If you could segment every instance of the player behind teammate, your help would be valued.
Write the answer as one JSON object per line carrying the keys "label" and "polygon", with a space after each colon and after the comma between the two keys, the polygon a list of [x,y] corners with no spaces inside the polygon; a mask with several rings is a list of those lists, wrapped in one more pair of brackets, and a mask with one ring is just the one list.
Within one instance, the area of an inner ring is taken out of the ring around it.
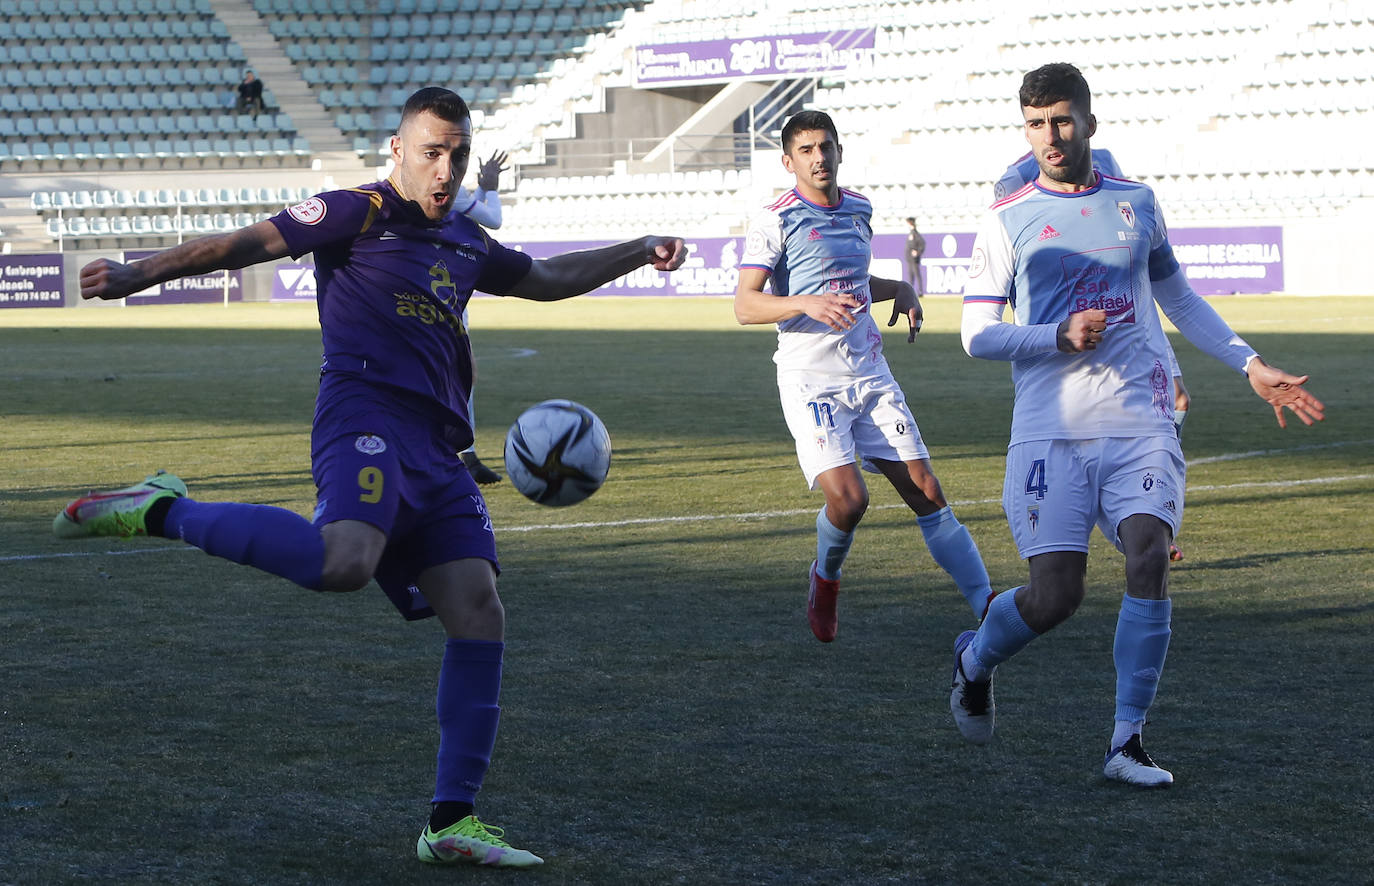
{"label": "player behind teammate", "polygon": [[[1252,389],[1271,405],[1282,428],[1286,407],[1307,424],[1323,418],[1323,406],[1302,387],[1308,379],[1268,366],[1186,283],[1171,250],[1157,201],[1147,185],[1101,176],[1093,170],[1089,141],[1096,127],[1088,84],[1072,64],[1051,64],[1026,74],[1019,92],[1025,134],[1041,170],[1034,183],[993,206],[977,237],[964,300],[961,337],[971,356],[1011,361],[1015,395],[1002,504],[1020,554],[1029,561],[1029,583],[995,597],[979,630],[962,633],[955,644],[950,706],[961,734],[976,744],[991,740],[995,719],[991,680],[996,666],[1072,615],[1084,597],[1089,536],[1094,524],[1124,553],[1126,586],[1113,645],[1117,678],[1114,726],[1104,766],[1105,777],[1143,786],[1164,786],[1173,781],[1142,749],[1141,730],[1158,688],[1170,636],[1171,604],[1168,598],[1168,549],[1182,517],[1185,469],[1172,421],[1173,408],[1164,337],[1155,301],[1195,346],[1248,376]],[[1007,304],[1013,307],[1013,323],[1001,319]]]}
{"label": "player behind teammate", "polygon": [[872,301],[897,300],[915,330],[921,325],[919,304],[909,283],[870,276],[872,207],[865,197],[839,187],[837,173],[843,155],[835,125],[826,113],[805,110],[789,119],[782,131],[783,165],[794,176],[796,185],[751,219],[740,265],[734,312],[740,324],[777,323],[778,345],[775,358],[782,407],[807,483],[823,492],[826,504],[817,515],[817,556],[810,569],[807,611],[812,632],[824,643],[834,639],[837,628],[837,599],[841,569],[870,498],[856,463],[856,450],[868,470],[885,475],[914,514],[933,558],[952,577],[975,612],[981,613],[992,590],[976,544],[948,506],[911,411],[883,356],[881,334],[869,308]]}
{"label": "player behind teammate", "polygon": [[[454,205],[462,212],[487,229],[498,230],[503,222],[502,207],[499,195],[499,174],[506,169],[507,152],[497,151],[479,165],[476,192],[470,192],[460,184],[454,196]],[[478,485],[494,484],[501,480],[501,475],[483,463],[476,454],[475,442],[460,453],[460,457]],[[475,429],[475,395],[470,394],[468,401],[469,418]],[[468,311],[464,309],[462,317],[463,326],[470,330]]]}
{"label": "player behind teammate", "polygon": [[536,261],[489,238],[470,218],[453,210],[453,195],[468,165],[473,130],[467,104],[451,90],[428,86],[409,97],[390,145],[395,168],[388,180],[320,195],[267,220],[229,234],[200,238],[129,265],[99,259],[81,270],[82,298],[118,299],[166,280],[315,252],[324,359],[312,432],[312,469],[319,496],[313,523],[281,507],[192,501],[180,480],[164,473],[126,490],[86,496],[71,503],[53,522],[57,535],[158,536],[182,540],[209,553],[261,569],[317,591],[354,591],[374,578],[407,620],[436,615],[447,636],[435,700],[440,733],[433,807],[416,846],[420,860],[526,867],[541,863],[539,856],[511,846],[472,813],[497,734],[505,620],[495,581],[498,568],[493,530],[483,498],[457,454],[473,437],[466,404],[471,382],[471,347],[460,316],[474,289],[542,301],[570,298],[647,264],[666,271],[680,266],[686,254],[681,239],[652,237]]}

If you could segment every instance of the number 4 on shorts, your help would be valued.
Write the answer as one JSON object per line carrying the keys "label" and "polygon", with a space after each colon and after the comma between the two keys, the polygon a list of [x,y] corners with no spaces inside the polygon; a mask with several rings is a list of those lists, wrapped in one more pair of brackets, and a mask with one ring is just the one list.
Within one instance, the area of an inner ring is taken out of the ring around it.
{"label": "number 4 on shorts", "polygon": [[1032,464],[1026,478],[1025,485],[1025,494],[1035,496],[1036,500],[1043,500],[1047,491],[1047,485],[1045,475],[1045,459],[1035,459]]}

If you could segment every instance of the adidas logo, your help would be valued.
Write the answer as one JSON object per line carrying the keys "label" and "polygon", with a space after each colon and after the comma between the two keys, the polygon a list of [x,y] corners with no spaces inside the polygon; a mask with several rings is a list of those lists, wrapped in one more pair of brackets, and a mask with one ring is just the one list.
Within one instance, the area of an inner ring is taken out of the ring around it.
{"label": "adidas logo", "polygon": [[814,241],[818,240],[823,239],[823,236],[817,229],[813,228],[808,235],[808,241]]}
{"label": "adidas logo", "polygon": [[1038,236],[1039,241],[1043,241],[1061,236],[1052,226],[1047,224],[1042,230]]}

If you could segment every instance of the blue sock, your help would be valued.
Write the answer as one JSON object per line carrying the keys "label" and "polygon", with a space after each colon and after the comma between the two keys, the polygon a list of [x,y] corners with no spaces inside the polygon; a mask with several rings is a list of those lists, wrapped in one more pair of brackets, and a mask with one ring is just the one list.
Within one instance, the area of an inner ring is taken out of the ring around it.
{"label": "blue sock", "polygon": [[474,802],[488,768],[496,737],[500,710],[498,703],[500,690],[504,644],[500,642],[448,638],[438,683],[436,710],[440,733],[434,802],[458,801],[470,804]]}
{"label": "blue sock", "polygon": [[982,617],[992,593],[988,575],[979,551],[966,527],[958,520],[947,506],[932,514],[916,517],[929,551],[936,563],[951,576],[973,611],[975,617]]}
{"label": "blue sock", "polygon": [[1015,604],[1016,588],[1003,592],[994,597],[987,614],[968,649],[983,670],[990,671],[1022,649],[1038,636],[1025,622]]}
{"label": "blue sock", "polygon": [[275,507],[236,503],[205,503],[186,498],[176,498],[165,515],[163,532],[167,537],[180,539],[212,555],[257,568],[288,579],[308,589],[319,589],[324,558],[324,543],[319,528],[294,512]]}
{"label": "blue sock", "polygon": [[841,572],[841,568],[853,542],[854,533],[842,531],[829,522],[824,506],[815,518],[818,537],[817,574],[820,578],[830,580],[839,579]]}
{"label": "blue sock", "polygon": [[1143,722],[1156,694],[1170,639],[1171,600],[1149,600],[1123,595],[1113,649],[1117,680],[1115,721]]}

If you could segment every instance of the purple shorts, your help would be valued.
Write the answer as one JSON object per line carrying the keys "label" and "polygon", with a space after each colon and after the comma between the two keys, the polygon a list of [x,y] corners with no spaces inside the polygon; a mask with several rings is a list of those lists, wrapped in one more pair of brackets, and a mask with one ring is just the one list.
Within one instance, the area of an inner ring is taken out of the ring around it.
{"label": "purple shorts", "polygon": [[314,522],[318,526],[341,520],[358,520],[375,526],[387,535],[387,544],[373,577],[406,620],[423,619],[435,614],[416,585],[420,574],[433,566],[468,558],[487,559],[499,573],[493,527],[482,495],[452,446],[445,442],[442,424],[405,408],[393,398],[359,384],[346,397],[332,396],[318,408],[312,436],[312,472],[318,490]]}

